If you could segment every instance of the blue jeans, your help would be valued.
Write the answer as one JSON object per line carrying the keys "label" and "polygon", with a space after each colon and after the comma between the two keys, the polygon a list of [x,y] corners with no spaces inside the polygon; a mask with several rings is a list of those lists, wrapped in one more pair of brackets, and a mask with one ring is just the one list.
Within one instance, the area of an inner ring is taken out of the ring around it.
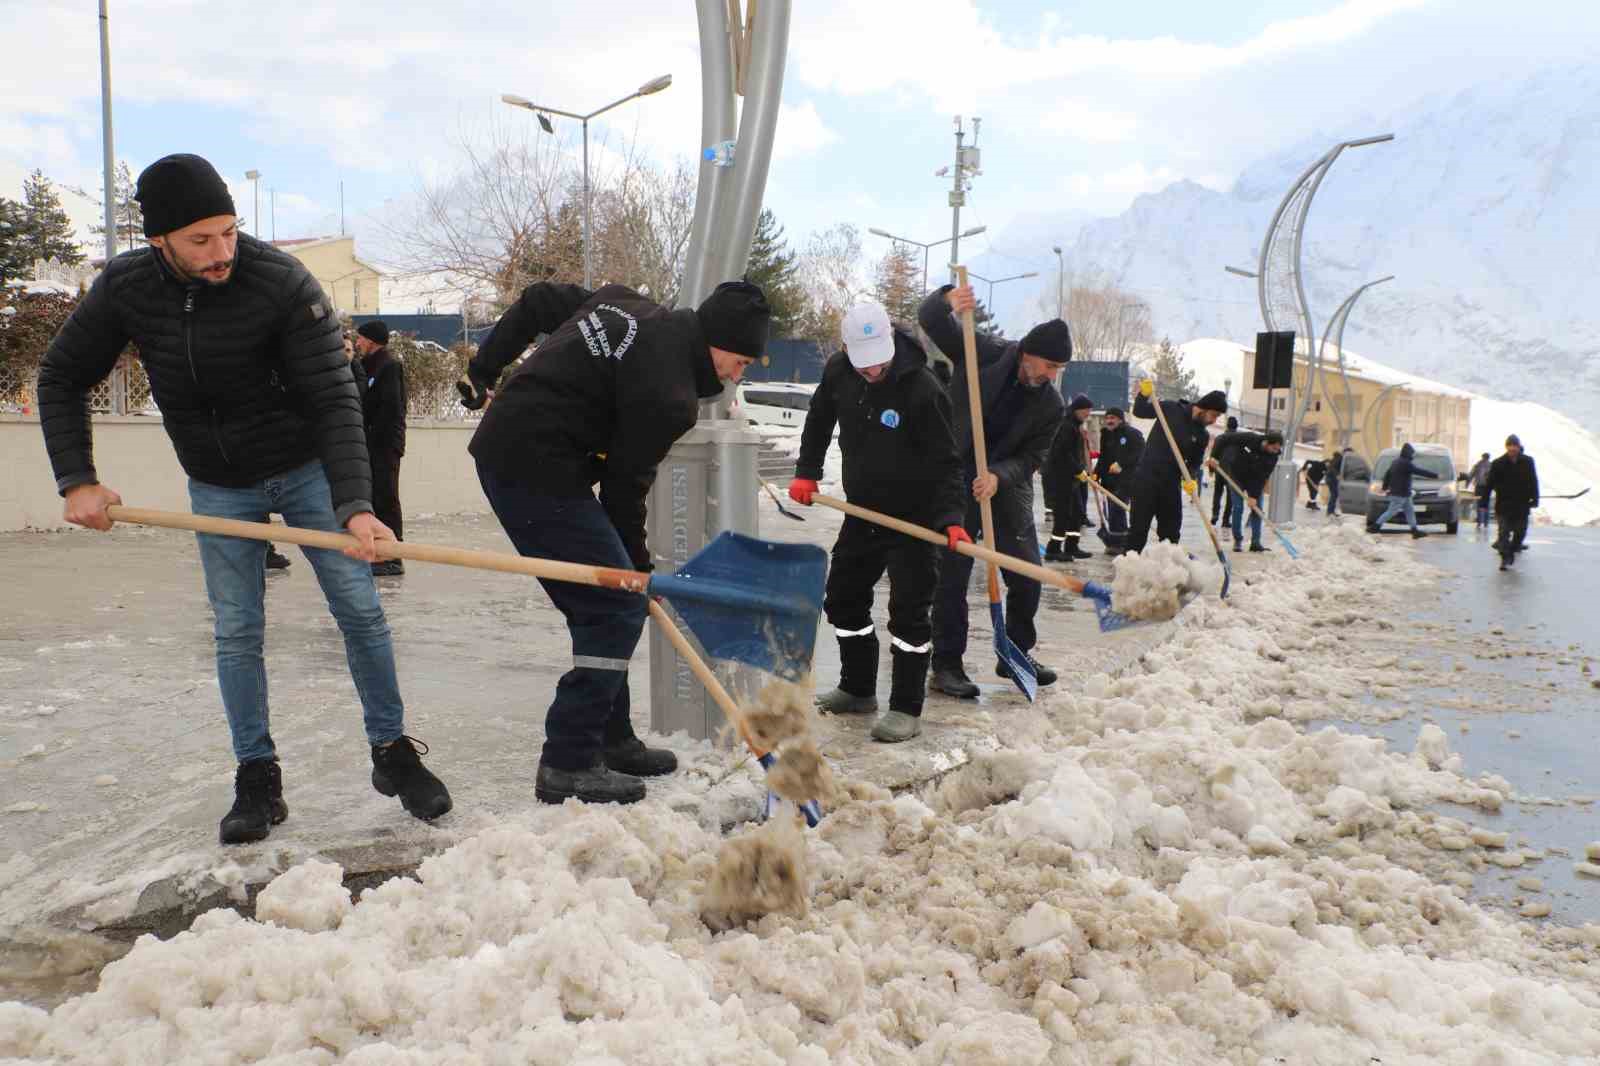
{"label": "blue jeans", "polygon": [[1243,515],[1248,510],[1252,546],[1261,546],[1262,521],[1255,508],[1248,508],[1243,496],[1230,487],[1228,491],[1231,505],[1231,529],[1236,544],[1243,541]]}
{"label": "blue jeans", "polygon": [[1337,514],[1338,503],[1340,492],[1340,479],[1337,477],[1332,477],[1328,480],[1329,496],[1329,501],[1327,511],[1330,516]]}
{"label": "blue jeans", "polygon": [[[561,677],[546,719],[546,738],[540,760],[558,770],[585,769],[596,764],[604,749],[633,738],[627,669],[644,627],[647,610],[644,596],[612,589],[541,579],[542,586],[566,619],[573,646],[573,667]],[[633,570],[633,565],[615,528],[597,499],[591,494],[573,497],[545,495],[480,466],[477,470],[485,495],[520,555]]]}
{"label": "blue jeans", "polygon": [[1401,497],[1392,496],[1387,498],[1388,502],[1385,510],[1377,520],[1375,524],[1380,529],[1388,519],[1397,513],[1403,512],[1409,528],[1414,532],[1418,530],[1413,498],[1409,495]]}
{"label": "blue jeans", "polygon": [[[269,729],[268,690],[263,654],[265,627],[264,593],[266,542],[208,534],[197,534],[208,597],[213,612],[218,680],[237,760],[273,758],[275,751]],[[386,744],[402,735],[404,711],[397,679],[391,635],[368,564],[329,549],[303,548],[344,638],[348,664],[363,707],[365,731],[370,745]],[[336,522],[329,483],[318,460],[244,488],[221,487],[191,479],[188,485],[194,514],[263,523],[271,513],[281,514],[288,525],[341,533]]]}

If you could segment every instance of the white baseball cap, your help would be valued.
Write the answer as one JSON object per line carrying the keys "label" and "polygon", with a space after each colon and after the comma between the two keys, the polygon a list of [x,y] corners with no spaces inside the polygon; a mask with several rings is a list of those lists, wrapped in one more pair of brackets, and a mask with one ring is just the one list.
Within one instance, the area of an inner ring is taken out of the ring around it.
{"label": "white baseball cap", "polygon": [[876,366],[891,360],[894,354],[894,342],[892,328],[887,311],[880,304],[873,302],[861,302],[850,308],[843,319],[841,329],[843,341],[851,366],[860,369]]}

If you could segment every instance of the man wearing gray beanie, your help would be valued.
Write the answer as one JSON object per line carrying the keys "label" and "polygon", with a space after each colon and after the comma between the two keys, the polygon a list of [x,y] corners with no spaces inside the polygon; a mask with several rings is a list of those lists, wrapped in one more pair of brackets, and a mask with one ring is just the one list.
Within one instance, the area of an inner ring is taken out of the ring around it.
{"label": "man wearing gray beanie", "polygon": [[[447,788],[420,762],[418,746],[406,735],[390,633],[368,565],[392,533],[373,515],[370,470],[356,383],[343,355],[337,315],[304,265],[286,253],[239,232],[231,194],[209,161],[183,153],[157,160],[140,174],[136,191],[149,245],[111,259],[49,346],[39,376],[41,424],[68,522],[102,531],[113,525],[107,509],[122,499],[98,479],[92,449],[88,396],[130,342],[135,345],[189,483],[194,513],[259,523],[278,512],[290,526],[353,534],[361,547],[344,552],[305,548],[341,632],[363,710],[374,788],[420,819],[436,819],[452,806]],[[282,778],[268,721],[268,695],[263,661],[265,542],[202,533],[197,540],[215,627],[218,682],[237,761],[234,805],[219,825],[222,844],[259,841],[287,817]]]}

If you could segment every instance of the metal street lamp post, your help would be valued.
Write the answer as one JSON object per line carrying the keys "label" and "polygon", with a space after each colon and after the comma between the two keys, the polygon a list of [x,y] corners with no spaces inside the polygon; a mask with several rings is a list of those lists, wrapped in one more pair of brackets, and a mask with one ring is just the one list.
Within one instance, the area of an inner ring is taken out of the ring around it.
{"label": "metal street lamp post", "polygon": [[254,207],[252,218],[252,232],[259,239],[260,235],[259,216],[259,182],[260,172],[256,169],[246,170],[245,177],[252,182]]}
{"label": "metal street lamp post", "polygon": [[[944,238],[938,241],[925,243],[898,236],[878,228],[869,228],[868,232],[877,236],[922,248],[924,252],[924,262],[922,292],[926,293],[927,289],[929,258],[929,250],[934,247],[952,242],[956,238],[950,237]],[[979,226],[963,231],[958,236],[963,238],[975,236],[986,232],[986,226]]]}
{"label": "metal street lamp post", "polygon": [[989,287],[987,305],[992,316],[993,312],[993,291],[995,285],[1011,281],[1037,277],[1039,272],[1029,272],[997,279],[990,279],[969,270],[969,276],[978,280],[986,282]]}
{"label": "metal street lamp post", "polygon": [[1064,263],[1063,250],[1061,246],[1053,246],[1052,249],[1058,260],[1058,310],[1057,319],[1064,319]]}
{"label": "metal street lamp post", "polygon": [[501,99],[504,103],[534,112],[542,129],[547,133],[554,132],[548,116],[552,114],[573,118],[582,124],[583,140],[583,186],[584,200],[583,231],[584,287],[593,289],[591,239],[591,195],[589,165],[589,124],[590,120],[626,102],[664,90],[672,84],[671,74],[653,79],[627,95],[587,114],[580,114],[535,104],[523,97],[511,94],[502,94]]}

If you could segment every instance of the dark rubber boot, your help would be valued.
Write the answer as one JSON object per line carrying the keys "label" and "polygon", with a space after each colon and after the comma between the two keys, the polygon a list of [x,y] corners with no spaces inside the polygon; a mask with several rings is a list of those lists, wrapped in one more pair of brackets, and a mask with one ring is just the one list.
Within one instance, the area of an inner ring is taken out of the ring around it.
{"label": "dark rubber boot", "polygon": [[636,777],[659,776],[671,773],[677,769],[678,761],[676,755],[670,750],[648,747],[638,737],[631,737],[626,740],[605,749],[603,756],[605,766],[611,770]]}
{"label": "dark rubber boot", "polygon": [[430,821],[448,812],[453,804],[445,785],[421,763],[420,756],[428,751],[427,747],[406,735],[387,745],[372,747],[371,752],[373,767],[371,779],[374,789],[386,796],[398,796],[405,810],[418,819]]}
{"label": "dark rubber boot", "polygon": [[871,713],[878,709],[876,690],[880,644],[875,632],[863,635],[838,637],[841,665],[838,687],[817,700],[817,705],[822,712],[833,714]]}
{"label": "dark rubber boot", "polygon": [[541,761],[537,771],[535,792],[538,800],[550,804],[559,804],[572,797],[587,803],[606,803],[629,804],[645,798],[645,786],[639,778],[612,770],[599,761],[589,768],[576,770],[564,770],[548,766]]}
{"label": "dark rubber boot", "polygon": [[966,675],[963,664],[959,660],[937,661],[932,662],[932,676],[929,686],[932,690],[954,697],[964,699],[975,699],[979,693],[978,686]]}

